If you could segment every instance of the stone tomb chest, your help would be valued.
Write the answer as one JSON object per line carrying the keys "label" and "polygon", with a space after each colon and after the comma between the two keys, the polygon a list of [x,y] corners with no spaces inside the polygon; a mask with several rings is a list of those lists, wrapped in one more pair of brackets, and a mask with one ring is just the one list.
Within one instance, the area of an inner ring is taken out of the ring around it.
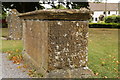
{"label": "stone tomb chest", "polygon": [[87,65],[88,57],[87,59],[88,47],[87,49],[88,42],[87,37],[88,39],[88,21],[87,21],[90,17],[90,11],[86,9],[78,9],[80,10],[74,9],[76,10],[71,9],[67,10],[54,9],[51,9],[47,10],[41,10],[25,13],[19,15],[20,18],[24,19],[23,24],[23,35],[24,43],[25,59],[28,63],[31,62],[38,70],[38,71],[44,75],[44,77],[70,78],[76,78],[87,77],[91,75],[91,71],[88,69]]}
{"label": "stone tomb chest", "polygon": [[22,30],[23,30],[22,26],[22,22],[20,18],[18,17],[19,13],[16,9],[11,9],[11,12],[10,10],[9,14],[6,19],[8,24],[8,28],[9,32],[8,31],[9,35],[9,38],[13,40],[18,40],[22,39]]}

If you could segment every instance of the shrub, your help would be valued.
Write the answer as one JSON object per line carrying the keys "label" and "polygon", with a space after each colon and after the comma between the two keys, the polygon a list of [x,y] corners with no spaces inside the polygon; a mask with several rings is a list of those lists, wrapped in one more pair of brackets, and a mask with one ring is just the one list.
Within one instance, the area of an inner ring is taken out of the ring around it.
{"label": "shrub", "polygon": [[115,20],[115,23],[120,23],[120,16],[117,16]]}
{"label": "shrub", "polygon": [[0,29],[2,27],[3,28],[7,28],[8,26],[7,25],[6,18],[7,14],[3,11],[2,10],[2,15],[0,15]]}
{"label": "shrub", "polygon": [[89,23],[89,27],[92,28],[120,28],[120,23]]}
{"label": "shrub", "polygon": [[104,15],[100,15],[99,17],[99,21],[103,21],[104,19]]}
{"label": "shrub", "polygon": [[120,16],[116,16],[115,15],[111,16],[105,17],[105,22],[108,23],[120,23]]}

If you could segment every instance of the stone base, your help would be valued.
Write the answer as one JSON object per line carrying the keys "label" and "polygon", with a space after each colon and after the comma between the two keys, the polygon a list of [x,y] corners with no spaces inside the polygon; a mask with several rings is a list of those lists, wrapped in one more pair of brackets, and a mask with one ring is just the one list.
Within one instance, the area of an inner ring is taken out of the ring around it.
{"label": "stone base", "polygon": [[89,69],[87,68],[89,67],[80,67],[82,68],[77,68],[65,70],[64,69],[54,70],[49,73],[48,73],[46,77],[49,78],[90,78],[88,77],[93,76],[93,72]]}
{"label": "stone base", "polygon": [[24,64],[27,64],[28,68],[31,69],[36,69],[37,73],[39,73],[44,76],[45,74],[46,76],[47,71],[42,68],[37,62],[36,64],[36,61],[31,58],[26,52],[25,54],[23,50],[24,55],[23,53]]}
{"label": "stone base", "polygon": [[23,56],[24,56],[24,63],[26,64],[27,63],[28,64],[30,69],[34,69],[33,68],[37,70],[37,72],[42,74],[43,76],[43,78],[90,78],[88,77],[93,76],[93,72],[87,67],[76,68],[72,69],[61,69],[53,70],[48,73],[47,70],[45,70],[34,61],[29,55],[25,53]]}
{"label": "stone base", "polygon": [[8,36],[9,40],[22,40],[22,38],[11,38],[9,35],[9,38]]}

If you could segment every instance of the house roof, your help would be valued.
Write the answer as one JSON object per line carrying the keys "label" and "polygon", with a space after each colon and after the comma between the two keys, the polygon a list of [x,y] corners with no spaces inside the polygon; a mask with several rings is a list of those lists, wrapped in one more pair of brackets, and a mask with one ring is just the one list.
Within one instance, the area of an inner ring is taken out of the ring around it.
{"label": "house roof", "polygon": [[118,9],[118,3],[89,3],[90,8],[89,6],[89,8],[93,11],[105,11],[105,6],[106,8],[106,10],[109,11],[117,11]]}

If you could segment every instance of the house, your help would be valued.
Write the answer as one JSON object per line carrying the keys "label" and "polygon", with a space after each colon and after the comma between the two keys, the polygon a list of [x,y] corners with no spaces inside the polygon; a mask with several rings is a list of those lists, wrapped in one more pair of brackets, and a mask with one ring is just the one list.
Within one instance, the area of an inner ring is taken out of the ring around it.
{"label": "house", "polygon": [[102,15],[105,17],[108,16],[115,15],[119,15],[119,9],[118,8],[119,4],[117,3],[91,3],[90,1],[89,5],[90,7],[89,8],[93,11],[92,18],[93,22],[96,23],[99,21],[99,16]]}

